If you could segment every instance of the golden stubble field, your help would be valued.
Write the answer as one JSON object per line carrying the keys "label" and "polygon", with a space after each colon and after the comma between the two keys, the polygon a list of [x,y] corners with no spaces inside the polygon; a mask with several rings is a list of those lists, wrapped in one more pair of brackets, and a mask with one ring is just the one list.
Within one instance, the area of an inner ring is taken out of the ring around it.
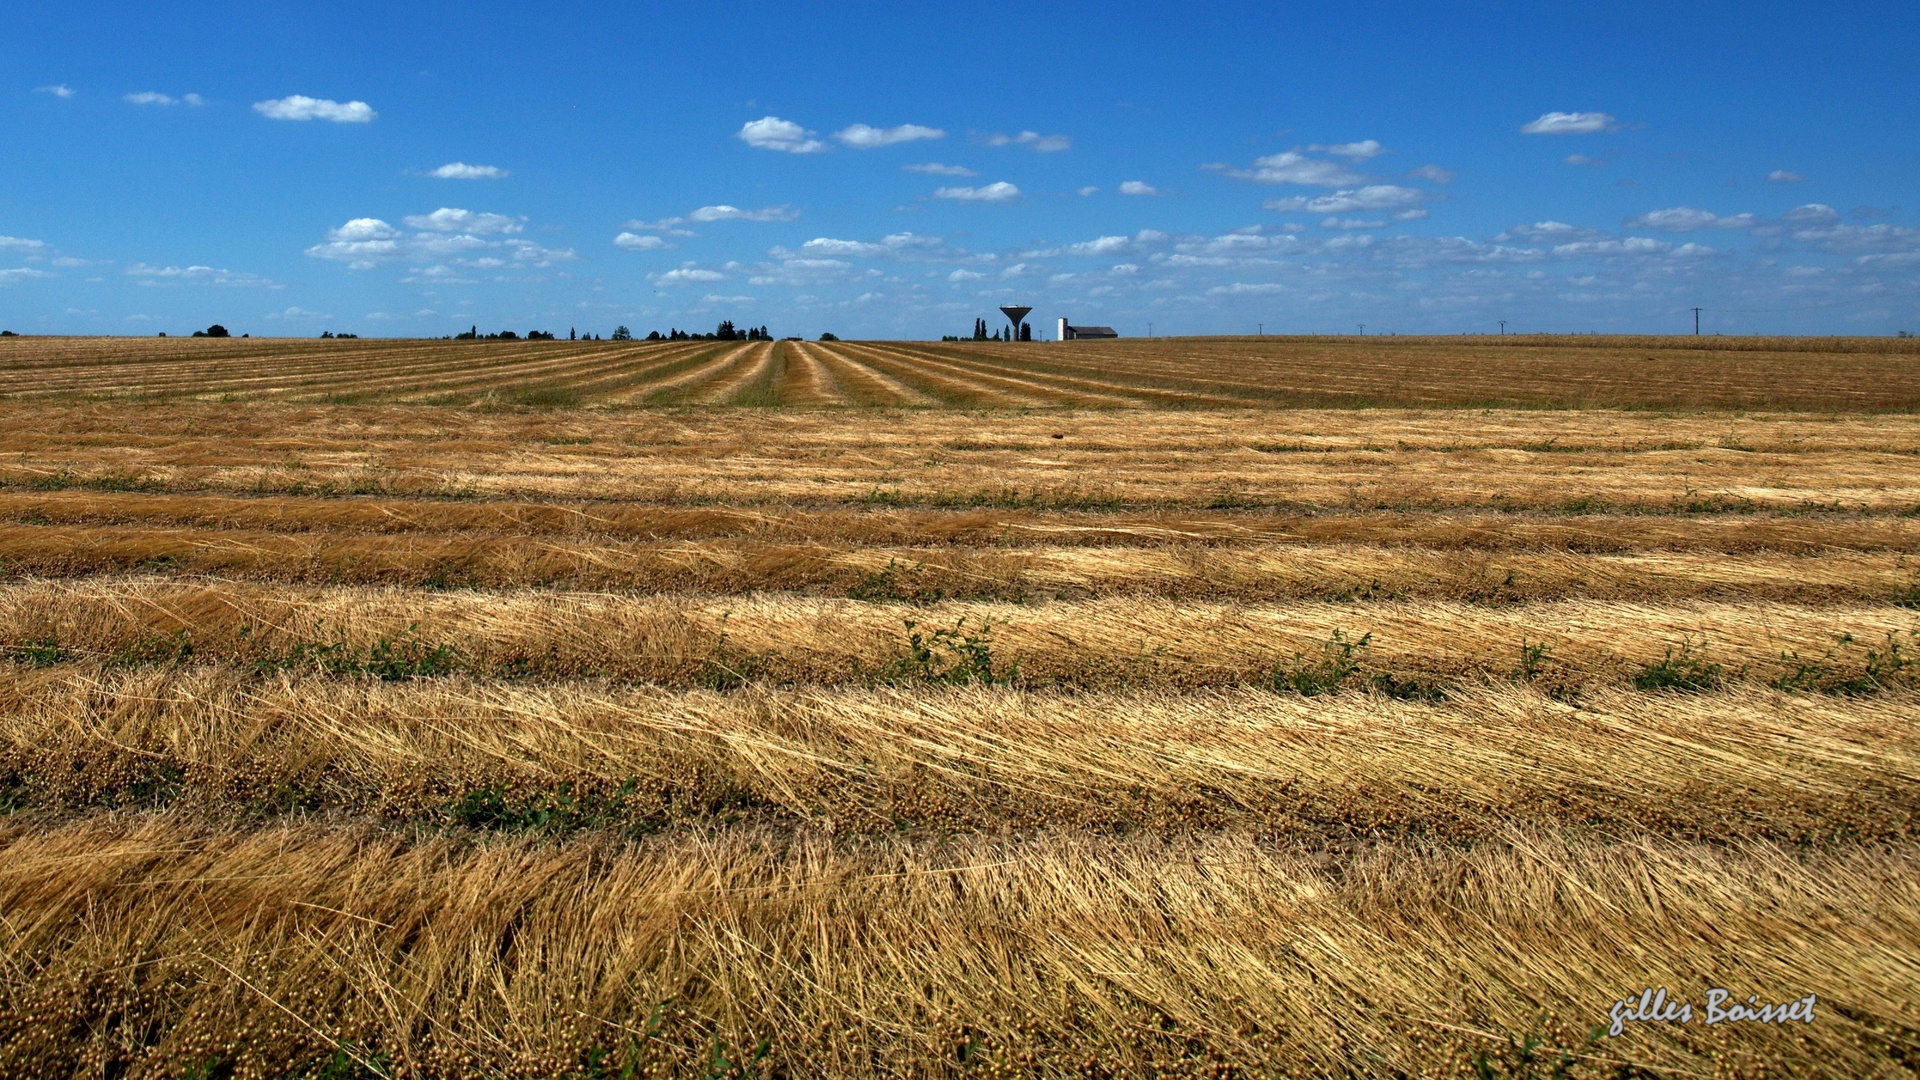
{"label": "golden stubble field", "polygon": [[[0,360],[0,1075],[33,1077],[1214,1076],[1911,1076],[1920,1070],[1920,417],[1920,353],[1885,339],[1545,339],[1186,339],[1073,344],[312,342],[7,339]],[[1651,986],[1700,1008],[1710,987],[1771,1002],[1817,995],[1813,1024],[1608,1023],[1610,1005]]]}

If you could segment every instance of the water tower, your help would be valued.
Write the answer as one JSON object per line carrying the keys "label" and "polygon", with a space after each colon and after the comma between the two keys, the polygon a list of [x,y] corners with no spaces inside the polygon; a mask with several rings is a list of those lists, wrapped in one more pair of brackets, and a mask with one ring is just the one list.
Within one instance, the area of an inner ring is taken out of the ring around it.
{"label": "water tower", "polygon": [[1012,324],[1012,331],[1011,340],[1016,341],[1021,340],[1020,329],[1023,319],[1033,310],[1031,306],[1004,305],[999,308],[1009,319]]}

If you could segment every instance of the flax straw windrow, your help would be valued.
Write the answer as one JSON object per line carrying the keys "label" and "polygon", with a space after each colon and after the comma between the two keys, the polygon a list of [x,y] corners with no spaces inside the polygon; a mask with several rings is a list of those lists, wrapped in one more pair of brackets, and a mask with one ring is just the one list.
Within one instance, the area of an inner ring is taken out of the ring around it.
{"label": "flax straw windrow", "polygon": [[[1192,1077],[1917,1077],[1920,1067],[1920,417],[1920,346],[1886,339],[1510,338],[1106,341],[1102,343],[0,341],[0,1075],[41,1078]],[[1674,1001],[1817,1001],[1813,1024],[1608,1023],[1613,1003],[1661,986]]]}

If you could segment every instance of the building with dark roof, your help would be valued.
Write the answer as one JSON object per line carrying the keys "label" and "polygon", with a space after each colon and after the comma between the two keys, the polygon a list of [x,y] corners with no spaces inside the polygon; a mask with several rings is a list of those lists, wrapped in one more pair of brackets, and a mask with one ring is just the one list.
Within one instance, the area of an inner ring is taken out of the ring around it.
{"label": "building with dark roof", "polygon": [[1115,339],[1119,336],[1115,330],[1106,326],[1071,326],[1065,318],[1059,318],[1058,323],[1058,340],[1063,341],[1086,339]]}

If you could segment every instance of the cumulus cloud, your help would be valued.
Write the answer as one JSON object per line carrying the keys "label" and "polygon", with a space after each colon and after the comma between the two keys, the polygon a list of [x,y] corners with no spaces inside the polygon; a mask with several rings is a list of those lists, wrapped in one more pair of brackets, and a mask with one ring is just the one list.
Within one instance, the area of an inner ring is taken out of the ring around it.
{"label": "cumulus cloud", "polygon": [[815,133],[798,124],[770,115],[744,124],[737,134],[738,138],[755,148],[793,153],[811,153],[823,151],[827,148],[825,143],[812,137]]}
{"label": "cumulus cloud", "polygon": [[188,93],[178,98],[159,92],[148,91],[123,95],[123,100],[131,104],[142,105],[170,106],[184,104],[196,107],[204,104],[204,99],[196,93]]}
{"label": "cumulus cloud", "polygon": [[1351,230],[1374,229],[1385,227],[1386,221],[1373,221],[1349,218],[1337,218],[1329,217],[1320,223],[1321,228],[1333,230]]}
{"label": "cumulus cloud", "polygon": [[508,234],[522,231],[522,226],[514,219],[505,215],[470,211],[465,209],[443,207],[425,215],[410,215],[402,219],[405,224],[412,228],[436,232],[480,234]]}
{"label": "cumulus cloud", "polygon": [[1803,181],[1804,177],[1798,173],[1786,170],[1774,170],[1767,174],[1768,181],[1790,183]]}
{"label": "cumulus cloud", "polygon": [[940,187],[934,193],[934,197],[961,201],[992,202],[1006,201],[1019,197],[1021,193],[1016,185],[1002,181],[978,187]]}
{"label": "cumulus cloud", "polygon": [[687,219],[695,222],[706,223],[725,221],[776,222],[793,220],[798,217],[798,212],[786,204],[766,207],[756,210],[746,210],[723,204],[697,208],[687,215]]}
{"label": "cumulus cloud", "polygon": [[1094,195],[1100,190],[1097,186],[1087,185],[1076,189],[1077,194],[1083,197]]}
{"label": "cumulus cloud", "polygon": [[1411,205],[1420,201],[1423,195],[1419,190],[1396,185],[1380,184],[1338,191],[1328,195],[1309,198],[1302,196],[1267,201],[1263,204],[1266,209],[1285,212],[1305,212],[1325,214],[1351,213],[1357,211],[1389,209]]}
{"label": "cumulus cloud", "polygon": [[725,280],[725,275],[716,271],[695,267],[683,267],[657,275],[649,275],[650,279],[660,284],[681,284],[693,282],[709,282]]}
{"label": "cumulus cloud", "polygon": [[1122,182],[1117,189],[1121,195],[1148,196],[1158,194],[1157,189],[1142,181],[1135,180]]}
{"label": "cumulus cloud", "polygon": [[1822,224],[1839,221],[1840,216],[1837,210],[1825,204],[1811,203],[1794,208],[1782,215],[1782,220],[1788,224],[1801,226]]}
{"label": "cumulus cloud", "polygon": [[1832,252],[1853,252],[1920,251],[1920,230],[1884,224],[1869,226],[1859,226],[1839,224],[1826,224],[1799,229],[1791,234],[1793,240],[1815,245]]}
{"label": "cumulus cloud", "polygon": [[39,240],[0,235],[0,250],[38,250],[44,248],[44,242]]}
{"label": "cumulus cloud", "polygon": [[914,124],[904,124],[889,128],[877,128],[864,124],[854,124],[835,133],[833,137],[845,145],[857,149],[871,149],[912,141],[937,139],[945,137],[946,132],[940,129]]}
{"label": "cumulus cloud", "polygon": [[905,165],[902,170],[931,175],[955,177],[974,177],[979,175],[977,171],[962,166],[937,163],[923,163]]}
{"label": "cumulus cloud", "polygon": [[1508,228],[1493,238],[1496,243],[1514,242],[1544,244],[1561,244],[1575,241],[1603,239],[1608,235],[1601,231],[1557,221],[1550,220],[1527,225],[1519,225]]}
{"label": "cumulus cloud", "polygon": [[1066,254],[1099,256],[1113,254],[1129,249],[1132,245],[1132,238],[1125,236],[1103,236],[1090,241],[1070,245],[1065,250]]}
{"label": "cumulus cloud", "polygon": [[129,276],[135,278],[143,285],[173,285],[198,284],[235,287],[282,288],[281,284],[256,274],[201,265],[156,267],[143,263],[135,263],[124,272]]}
{"label": "cumulus cloud", "polygon": [[1532,135],[1558,135],[1587,134],[1609,130],[1617,124],[1614,116],[1600,112],[1563,112],[1556,111],[1545,113],[1535,120],[1521,127],[1521,133]]}
{"label": "cumulus cloud", "polygon": [[986,275],[981,273],[964,269],[956,269],[949,274],[947,278],[951,282],[961,282],[976,281],[984,279]]}
{"label": "cumulus cloud", "polygon": [[10,285],[23,280],[32,279],[51,278],[57,275],[31,267],[20,267],[8,269],[0,269],[0,285]]}
{"label": "cumulus cloud", "polygon": [[1043,153],[1064,151],[1071,147],[1072,139],[1064,135],[1042,135],[1029,129],[1010,136],[1000,133],[994,133],[981,137],[980,141],[989,146],[1019,145]]}
{"label": "cumulus cloud", "polygon": [[49,94],[58,98],[65,99],[73,98],[76,92],[70,87],[62,83],[35,87],[35,92]]}
{"label": "cumulus cloud", "polygon": [[889,250],[884,245],[858,241],[822,237],[812,239],[802,244],[800,249],[804,252],[828,255],[869,256],[886,254]]}
{"label": "cumulus cloud", "polygon": [[668,246],[665,240],[657,235],[643,235],[623,230],[613,240],[614,245],[624,250],[635,251],[659,250]]}
{"label": "cumulus cloud", "polygon": [[[431,214],[407,216],[402,222],[419,231],[409,234],[378,218],[356,218],[328,232],[326,242],[306,249],[307,256],[349,263],[349,269],[361,270],[396,261],[418,265],[446,260],[472,267],[488,268],[507,265],[507,258],[517,265],[542,267],[579,257],[570,249],[550,249],[527,240],[485,238],[522,231],[519,222],[504,216],[443,207]],[[420,271],[422,281],[450,271],[445,266]]]}
{"label": "cumulus cloud", "polygon": [[357,100],[344,103],[295,94],[284,98],[257,102],[252,106],[255,111],[270,119],[296,121],[321,120],[346,123],[369,123],[378,115],[366,102]]}
{"label": "cumulus cloud", "polygon": [[1329,145],[1312,145],[1308,149],[1358,161],[1367,160],[1384,153],[1384,147],[1377,140],[1368,140]]}
{"label": "cumulus cloud", "polygon": [[1423,179],[1436,183],[1443,184],[1450,183],[1456,176],[1455,171],[1431,164],[1427,164],[1415,169],[1408,173],[1408,177]]}
{"label": "cumulus cloud", "polygon": [[1626,224],[1630,227],[1658,229],[1667,232],[1687,232],[1710,228],[1747,228],[1755,225],[1755,216],[1750,213],[1727,216],[1720,216],[1708,211],[1683,206],[1649,212],[1629,220]]}
{"label": "cumulus cloud", "polygon": [[503,178],[509,175],[507,171],[491,165],[470,165],[463,162],[451,162],[432,170],[428,175],[432,177],[444,179],[494,179]]}
{"label": "cumulus cloud", "polygon": [[1656,254],[1669,250],[1670,245],[1664,242],[1645,237],[1627,237],[1622,239],[1584,240],[1556,245],[1552,250],[1554,254],[1564,256],[1585,256],[1627,254],[1631,255]]}
{"label": "cumulus cloud", "polygon": [[1260,183],[1289,184],[1308,186],[1335,187],[1362,183],[1364,177],[1339,163],[1308,157],[1296,151],[1289,151],[1255,159],[1251,170],[1227,169],[1227,175]]}

